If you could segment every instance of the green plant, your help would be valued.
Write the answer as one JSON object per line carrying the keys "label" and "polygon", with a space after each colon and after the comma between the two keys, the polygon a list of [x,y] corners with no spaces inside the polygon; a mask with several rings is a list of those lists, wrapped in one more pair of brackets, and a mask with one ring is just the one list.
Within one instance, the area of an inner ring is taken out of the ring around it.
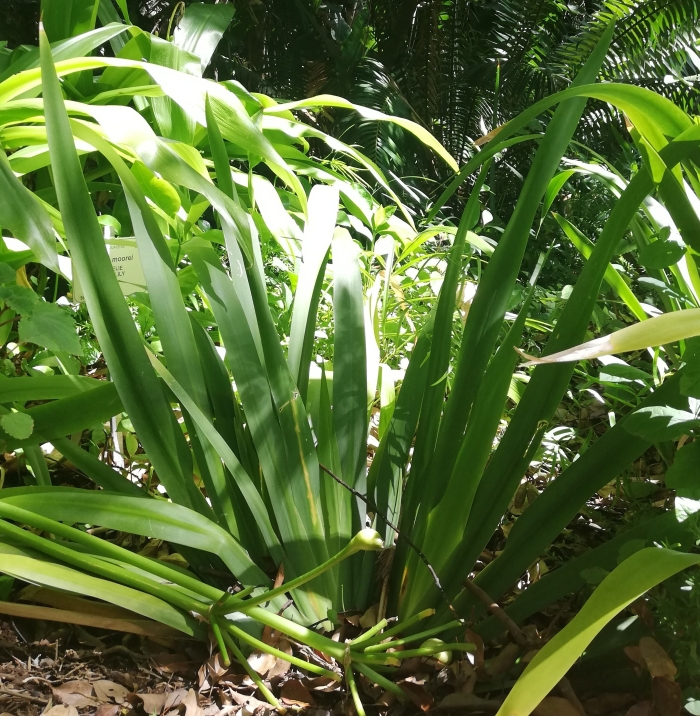
{"label": "green plant", "polygon": [[[515,317],[508,313],[532,226],[542,202],[545,216],[564,181],[555,175],[589,97],[609,103],[629,116],[645,149],[644,162],[620,196],[555,324],[545,352],[553,357],[584,340],[603,278],[623,288],[608,268],[614,252],[647,196],[657,191],[678,228],[684,256],[694,262],[697,219],[680,181],[695,182],[700,129],[679,107],[651,91],[627,85],[594,84],[612,36],[611,25],[570,88],[539,102],[507,124],[460,170],[432,213],[473,173],[479,171],[459,227],[415,229],[414,219],[377,166],[355,149],[296,119],[293,109],[349,104],[331,96],[282,105],[233,83],[201,79],[201,56],[132,28],[110,25],[52,48],[42,32],[38,55],[0,81],[0,140],[9,151],[6,182],[31,220],[11,227],[40,260],[58,262],[56,231],[82,287],[91,323],[112,382],[68,375],[0,380],[0,405],[32,418],[32,432],[21,434],[23,418],[0,424],[7,449],[29,448],[44,485],[0,492],[2,571],[28,581],[119,603],[187,634],[206,638],[201,621],[207,622],[225,660],[247,643],[314,672],[338,678],[332,660],[344,667],[359,711],[353,669],[402,697],[401,689],[386,676],[405,657],[443,652],[445,644],[423,643],[436,634],[463,635],[467,616],[478,619],[485,609],[470,579],[476,560],[498,526],[537,451],[574,371],[571,361],[536,366],[504,433],[501,423],[535,286],[529,288]],[[510,531],[504,551],[473,581],[492,598],[499,598],[545,550],[593,493],[616,478],[638,455],[687,429],[697,366],[681,339],[697,329],[667,335],[680,368],[649,392],[640,409],[620,421],[569,464],[520,517]],[[440,230],[454,236],[436,304],[418,331],[398,396],[381,369],[379,444],[368,472],[366,466],[369,413],[377,393],[379,350],[409,352],[392,324],[404,310],[401,299],[389,304],[393,279],[428,259],[416,249]],[[490,159],[505,148],[534,138],[540,143],[512,217],[496,246],[474,233]],[[146,480],[131,481],[64,437],[117,415],[123,413],[150,468]],[[373,588],[374,550],[397,543],[376,631],[342,646],[307,627],[340,610],[366,608]],[[148,291],[132,295],[136,321],[112,268],[95,207],[100,191],[112,191],[102,223],[134,230],[110,241],[139,248]],[[92,524],[178,544],[193,571],[183,571],[137,555],[68,525]],[[608,566],[629,536],[568,564],[511,607],[526,617],[533,604],[557,600],[580,578],[581,566]],[[35,447],[49,441],[104,489],[96,492],[49,486]],[[280,245],[276,257],[296,273],[288,323],[279,314],[275,289],[268,294],[260,236],[267,232]],[[328,656],[323,667],[280,653],[253,634],[263,623]],[[318,311],[332,295],[332,364],[310,375]],[[469,245],[491,256],[478,259],[478,287],[462,327],[455,310]],[[635,534],[647,544],[687,528],[683,519],[644,522]],[[372,120],[400,124],[454,166],[446,152],[419,126],[355,107]],[[132,36],[115,58],[81,56],[127,30]],[[323,141],[353,166],[318,160],[306,153],[309,139]],[[694,311],[681,310],[625,330],[651,332],[658,323],[698,321]],[[535,116],[557,106],[544,135],[518,135]],[[229,595],[208,576],[212,569],[236,576],[244,591]],[[357,176],[368,176],[394,203],[387,208],[358,187]],[[283,564],[286,583],[272,590],[270,573]],[[33,193],[13,174],[37,173]],[[402,622],[386,630],[385,614],[398,614]],[[424,646],[394,653],[386,649],[413,642]],[[287,591],[295,605],[279,616]],[[558,574],[566,569],[576,577],[566,584]],[[455,328],[462,336],[452,363]],[[55,535],[49,540],[18,525]],[[51,52],[79,55],[57,61]],[[27,400],[53,400],[30,408]],[[472,648],[458,640],[450,650]]]}

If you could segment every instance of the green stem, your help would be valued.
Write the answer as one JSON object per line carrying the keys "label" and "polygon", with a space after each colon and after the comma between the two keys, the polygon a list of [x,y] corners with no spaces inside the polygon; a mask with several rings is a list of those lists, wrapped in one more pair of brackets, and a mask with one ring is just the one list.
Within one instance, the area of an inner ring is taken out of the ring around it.
{"label": "green stem", "polygon": [[225,642],[231,650],[235,657],[246,671],[257,687],[271,705],[276,708],[282,713],[286,713],[286,709],[283,708],[278,701],[265,685],[260,676],[252,667],[232,638],[225,630],[222,635]]}
{"label": "green stem", "polygon": [[298,641],[334,658],[342,663],[345,651],[345,646],[338,643],[301,625],[259,607],[255,607],[245,610],[246,614],[255,620],[287,635]]}
{"label": "green stem", "polygon": [[476,650],[476,645],[469,643],[445,643],[441,644],[436,644],[416,649],[396,652],[392,652],[392,655],[400,659],[415,657],[430,656],[439,653],[453,651],[459,651],[468,652]]}
{"label": "green stem", "polygon": [[349,644],[354,647],[361,643],[365,642],[381,631],[388,623],[386,619],[382,619],[382,620],[363,634],[362,634],[355,639],[350,641]]}
{"label": "green stem", "polygon": [[223,662],[226,667],[229,667],[231,663],[223,636],[219,625],[216,619],[210,613],[210,625],[221,655]]}
{"label": "green stem", "polygon": [[236,611],[246,612],[250,608],[258,605],[297,588],[326,572],[347,558],[360,551],[381,549],[383,545],[379,536],[374,530],[362,530],[351,540],[345,548],[322,564],[297,578],[275,589],[269,590],[263,594],[246,601],[241,607],[237,606]]}
{"label": "green stem", "polygon": [[188,612],[195,612],[203,615],[207,614],[209,606],[175,590],[168,586],[129,571],[99,558],[88,555],[83,555],[50,540],[41,537],[0,519],[0,534],[4,534],[49,556],[105,578],[125,585],[139,591],[148,593],[173,605]]}
{"label": "green stem", "polygon": [[131,565],[180,586],[215,602],[221,599],[226,593],[203,583],[163,564],[135,554],[123,548],[59,522],[0,500],[0,517],[28,525],[89,548],[94,553]]}
{"label": "green stem", "polygon": [[346,668],[346,679],[358,716],[366,716],[364,708],[360,699],[351,665]]}
{"label": "green stem", "polygon": [[365,653],[374,653],[383,651],[387,649],[405,645],[413,642],[420,641],[461,625],[459,621],[455,620],[452,622],[435,627],[412,635],[404,638],[378,644],[369,645],[364,649]]}
{"label": "green stem", "polygon": [[414,624],[435,615],[435,609],[425,609],[402,622],[397,624],[384,632],[382,635],[375,636],[368,640],[372,644],[374,644],[390,637],[398,633],[404,632]]}
{"label": "green stem", "polygon": [[388,691],[395,694],[399,700],[403,701],[406,699],[406,695],[398,685],[381,675],[365,664],[359,663],[355,663],[355,668],[369,679],[383,688]]}
{"label": "green stem", "polygon": [[247,643],[257,649],[270,654],[295,665],[304,670],[339,681],[340,677],[334,672],[285,653],[253,637],[233,624],[229,622],[225,626],[226,630],[237,637],[238,639]]}

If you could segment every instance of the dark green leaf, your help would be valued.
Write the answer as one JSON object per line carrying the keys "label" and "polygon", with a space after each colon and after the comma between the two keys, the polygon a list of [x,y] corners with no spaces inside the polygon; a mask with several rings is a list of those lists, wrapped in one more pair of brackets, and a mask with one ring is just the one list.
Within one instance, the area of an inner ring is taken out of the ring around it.
{"label": "dark green leaf", "polygon": [[25,413],[17,412],[13,412],[0,416],[0,427],[9,435],[20,440],[27,439],[32,434],[34,427],[34,421],[31,416]]}
{"label": "dark green leaf", "polygon": [[65,351],[74,355],[83,354],[75,323],[69,314],[56,304],[44,302],[37,302],[30,315],[23,318],[19,326],[19,336],[21,342],[31,342],[54,351]]}
{"label": "dark green leaf", "polygon": [[673,464],[666,474],[665,481],[667,487],[675,490],[679,496],[700,499],[700,441],[696,440],[691,443],[683,446],[676,454]]}
{"label": "dark green leaf", "polygon": [[675,264],[685,255],[685,247],[676,242],[659,240],[651,243],[641,248],[638,255],[639,262],[648,269],[663,269]]}
{"label": "dark green leaf", "polygon": [[693,413],[668,406],[653,406],[651,407],[641,408],[630,415],[623,423],[628,432],[654,442],[676,439],[700,426],[700,419]]}

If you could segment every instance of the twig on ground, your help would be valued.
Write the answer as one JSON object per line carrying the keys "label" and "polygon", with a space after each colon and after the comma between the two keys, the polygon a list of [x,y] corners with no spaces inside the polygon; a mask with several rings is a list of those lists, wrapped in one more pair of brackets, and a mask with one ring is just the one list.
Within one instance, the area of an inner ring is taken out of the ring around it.
{"label": "twig on ground", "polygon": [[48,699],[41,698],[32,696],[31,695],[0,687],[0,696],[5,696],[19,699],[31,702],[40,705],[44,706],[48,703]]}

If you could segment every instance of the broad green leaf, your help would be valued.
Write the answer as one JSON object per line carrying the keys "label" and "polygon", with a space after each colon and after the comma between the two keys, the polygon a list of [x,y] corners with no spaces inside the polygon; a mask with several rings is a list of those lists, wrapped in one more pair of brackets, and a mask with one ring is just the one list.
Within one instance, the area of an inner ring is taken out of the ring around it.
{"label": "broad green leaf", "polygon": [[201,71],[203,72],[209,64],[215,49],[232,20],[235,10],[234,5],[229,3],[216,5],[200,3],[192,3],[187,6],[183,17],[175,30],[173,38],[174,44],[180,48],[199,57],[201,61]]}
{"label": "broad green leaf", "polygon": [[[626,417],[609,430],[554,480],[517,520],[510,531],[503,553],[479,574],[475,582],[493,598],[498,599],[548,547],[575,517],[590,496],[618,477],[631,463],[651,447],[652,441],[631,434],[625,429]],[[683,371],[667,380],[643,402],[642,407],[669,406],[680,409],[688,406],[688,399],[680,394],[679,387]],[[454,602],[458,609],[483,611],[484,606],[464,591]],[[463,555],[456,555],[453,565],[458,568]]]}
{"label": "broad green leaf", "polygon": [[[608,265],[605,269],[604,279],[625,303],[639,321],[647,320],[647,315],[634,294],[622,277],[612,265]],[[589,259],[594,249],[593,243],[569,221],[560,215],[553,213],[555,219],[569,239],[585,259]]]}
{"label": "broad green leaf", "polygon": [[[198,363],[192,364],[191,358],[197,351],[192,324],[184,305],[178,280],[168,248],[142,193],[139,186],[124,163],[110,146],[83,125],[77,127],[78,133],[90,140],[105,156],[112,165],[123,183],[125,194],[142,259],[149,267],[146,277],[151,307],[154,311],[160,339],[172,370],[182,382],[198,407],[211,417],[211,409],[204,376]],[[207,439],[197,435],[190,429],[190,441],[199,466],[199,471],[218,519],[227,526],[233,535],[238,535],[238,518],[245,508],[240,502],[236,503],[225,475],[220,458],[212,448]],[[142,164],[140,172],[152,182],[157,178]],[[187,427],[192,427],[186,413],[185,420]],[[174,191],[163,179],[157,179],[169,188]]]}
{"label": "broad green leaf", "polygon": [[683,359],[686,365],[681,383],[681,390],[683,394],[696,398],[700,398],[700,338],[696,337],[686,341],[686,349],[683,355]]}
{"label": "broad green leaf", "polygon": [[311,360],[318,307],[327,260],[338,212],[339,202],[339,191],[332,187],[317,185],[311,189],[308,204],[308,219],[304,231],[301,260],[293,306],[288,355],[289,368],[296,380],[302,398],[306,400],[309,378],[309,365]]}
{"label": "broad green leaf", "polygon": [[700,498],[700,442],[697,440],[684,446],[676,453],[673,464],[665,476],[665,483],[668,488],[676,490],[677,494],[683,497]]}
{"label": "broad green leaf", "polygon": [[171,498],[178,503],[209,511],[202,496],[192,481],[191,456],[185,440],[152,369],[111,265],[74,145],[72,133],[46,36],[40,32],[42,90],[44,98],[47,131],[55,185],[74,269],[78,273],[96,334],[113,378],[125,407],[151,460]]}
{"label": "broad green leaf", "polygon": [[[687,550],[694,544],[697,515],[679,517],[671,510],[646,520],[628,529],[594,549],[587,551],[550,572],[524,590],[505,611],[518,625],[530,616],[583,587],[585,583],[583,572],[592,570],[609,572],[619,564],[622,551],[632,542],[650,547],[656,544],[669,544],[680,545],[680,550]],[[475,629],[486,641],[503,632],[503,624],[491,616],[477,624]]]}
{"label": "broad green leaf", "polygon": [[[130,28],[120,23],[109,23],[104,26],[78,36],[69,38],[52,44],[52,51],[55,61],[59,61],[89,55],[92,50],[120,35]],[[14,62],[6,69],[0,73],[0,82],[15,74],[25,70],[39,66],[40,58],[39,47],[31,49],[21,57]]]}
{"label": "broad green leaf", "polygon": [[52,443],[57,450],[74,465],[98,485],[107,491],[143,498],[147,496],[146,492],[133,483],[129,477],[121,474],[90,453],[84,450],[67,438],[60,437],[52,439]]}
{"label": "broad green leaf", "polygon": [[83,351],[76,330],[76,325],[70,314],[56,304],[39,301],[35,305],[30,314],[21,320],[19,326],[19,335],[20,341],[34,343],[54,351],[64,351],[74,355],[81,355]]}
{"label": "broad green leaf", "polygon": [[25,413],[17,412],[12,412],[7,414],[0,416],[0,426],[7,434],[16,439],[23,440],[29,438],[33,431],[34,427],[34,421],[31,416]]}
{"label": "broad green leaf", "polygon": [[16,272],[9,264],[5,263],[0,263],[0,284],[14,284],[16,281]]}
{"label": "broad green leaf", "polygon": [[46,459],[39,444],[38,445],[25,446],[24,451],[25,456],[38,485],[41,486],[51,486],[51,479]]}
{"label": "broad green leaf", "polygon": [[58,271],[56,243],[50,218],[41,204],[13,173],[4,151],[0,150],[0,194],[5,198],[0,204],[0,224],[10,230],[15,237],[28,245],[32,250],[39,261],[54,271]]}
{"label": "broad green leaf", "polygon": [[79,35],[94,29],[97,15],[98,0],[41,0],[41,12],[43,27],[50,41],[55,42]]}
{"label": "broad green leaf", "polygon": [[18,488],[3,490],[1,500],[7,503],[68,524],[79,523],[88,523],[130,533],[164,540],[219,555],[232,572],[247,585],[264,585],[269,581],[261,570],[254,565],[241,545],[224,530],[205,517],[187,508],[162,500],[148,500],[111,493],[96,492],[69,488],[35,489]]}
{"label": "broad green leaf", "polygon": [[522,365],[533,365],[568,362],[591,359],[606,355],[645,349],[671,343],[688,338],[700,335],[700,309],[687,309],[657,316],[620,330],[614,333],[562,351],[538,358],[527,357],[530,359]]}
{"label": "broad green leaf", "polygon": [[262,498],[250,478],[244,470],[233,452],[205,415],[201,411],[169,372],[154,356],[150,359],[156,370],[184,407],[191,415],[193,420],[201,432],[210,442],[226,465],[236,481],[238,486],[248,503],[271,550],[279,549],[279,545]]}
{"label": "broad green leaf", "polygon": [[[0,430],[0,437],[6,440],[8,449],[23,447],[27,444],[41,444],[103,422],[124,410],[114,385],[103,380],[98,388],[88,391],[79,393],[31,408],[25,412],[34,420],[34,432],[26,441],[13,438]],[[0,383],[19,381],[24,379],[14,378]],[[26,380],[40,380],[40,378],[29,378]]]}
{"label": "broad green leaf", "polygon": [[666,268],[675,264],[685,255],[685,247],[678,243],[670,240],[665,241],[657,240],[643,247],[639,250],[638,257],[640,263],[647,269],[661,269]]}
{"label": "broad green leaf", "polygon": [[392,369],[387,364],[380,364],[380,386],[379,390],[380,400],[380,417],[378,429],[378,438],[381,441],[391,421],[396,403],[396,392]]}
{"label": "broad green leaf", "polygon": [[537,653],[516,683],[498,712],[496,716],[528,716],[563,677],[603,627],[621,611],[651,588],[682,570],[700,563],[700,556],[656,548],[646,548],[632,555],[606,577],[576,616]]}
{"label": "broad green leaf", "polygon": [[[569,383],[575,364],[564,363],[536,368],[506,432],[492,456],[475,499],[474,516],[465,534],[453,572],[462,576],[461,566],[472,565],[493,533],[520,481],[530,459],[528,455],[543,433],[539,426],[549,423]],[[511,536],[523,529],[528,535],[521,540],[509,539],[504,553],[480,579],[488,579],[488,593],[497,598],[542,552],[596,489],[593,474],[604,480],[600,486],[613,479],[649,446],[649,442],[632,440],[619,422],[611,432],[617,438],[609,438],[617,446],[609,451],[605,443],[596,452],[588,451],[582,456],[591,460],[588,484],[580,471],[589,461],[580,459],[564,473],[572,480],[556,480],[517,521]],[[585,334],[604,273],[620,241],[643,201],[654,188],[649,173],[642,169],[634,176],[614,207],[590,259],[585,266],[559,319],[548,348],[550,352],[563,349],[581,340]],[[677,163],[694,151],[700,141],[700,127],[691,127],[661,151],[666,162]],[[685,407],[678,395],[678,386],[674,380],[666,380],[647,404]],[[565,484],[570,485],[567,494],[560,492]],[[455,590],[460,588],[459,577],[455,577]]]}
{"label": "broad green leaf", "polygon": [[7,553],[0,545],[4,552],[0,561],[0,570],[16,578],[35,584],[103,600],[168,625],[191,636],[203,636],[202,628],[195,619],[163,601],[155,597],[107,580],[97,578],[64,566],[18,554]]}
{"label": "broad green leaf", "polygon": [[453,171],[457,171],[459,167],[454,159],[430,132],[413,121],[400,117],[390,116],[376,110],[358,105],[340,97],[332,95],[319,95],[311,98],[268,107],[262,111],[267,114],[281,114],[290,110],[329,107],[334,107],[350,109],[356,112],[364,118],[373,121],[387,121],[401,127],[412,134],[444,160]]}
{"label": "broad green leaf", "polygon": [[343,479],[350,485],[361,484],[366,463],[367,417],[367,386],[365,332],[362,287],[359,263],[359,249],[346,230],[338,229],[333,240],[334,361],[333,419]]}
{"label": "broad green leaf", "polygon": [[551,207],[558,194],[568,180],[576,171],[571,169],[562,172],[553,177],[550,182],[545,193],[543,200],[541,212],[541,217],[544,218]]}
{"label": "broad green leaf", "polygon": [[50,400],[64,398],[107,385],[105,381],[83,376],[63,375],[49,376],[21,377],[0,379],[0,403],[36,401]]}
{"label": "broad green leaf", "polygon": [[35,292],[31,289],[23,286],[13,285],[4,285],[0,287],[0,301],[8,306],[21,315],[25,316],[29,316],[38,305],[38,298]]}
{"label": "broad green leaf", "polygon": [[[459,351],[452,388],[445,410],[435,449],[437,458],[432,467],[433,472],[444,479],[451,474],[472,404],[499,334],[502,320],[510,300],[536,213],[578,123],[586,103],[585,98],[576,98],[559,104],[537,151],[508,224],[481,278],[467,318]],[[613,33],[612,24],[606,31],[573,83],[573,90],[597,77]],[[482,519],[491,521],[491,509],[501,511],[491,499],[492,508],[482,511]],[[483,527],[483,535],[492,533],[494,527],[490,524]],[[510,473],[502,473],[501,478],[506,480]],[[507,490],[498,493],[505,499]],[[476,547],[473,539],[467,540]]]}
{"label": "broad green leaf", "polygon": [[624,422],[625,429],[630,433],[644,438],[650,441],[657,442],[676,439],[700,426],[700,419],[696,413],[678,409],[668,406],[654,406],[639,409],[630,414]]}

